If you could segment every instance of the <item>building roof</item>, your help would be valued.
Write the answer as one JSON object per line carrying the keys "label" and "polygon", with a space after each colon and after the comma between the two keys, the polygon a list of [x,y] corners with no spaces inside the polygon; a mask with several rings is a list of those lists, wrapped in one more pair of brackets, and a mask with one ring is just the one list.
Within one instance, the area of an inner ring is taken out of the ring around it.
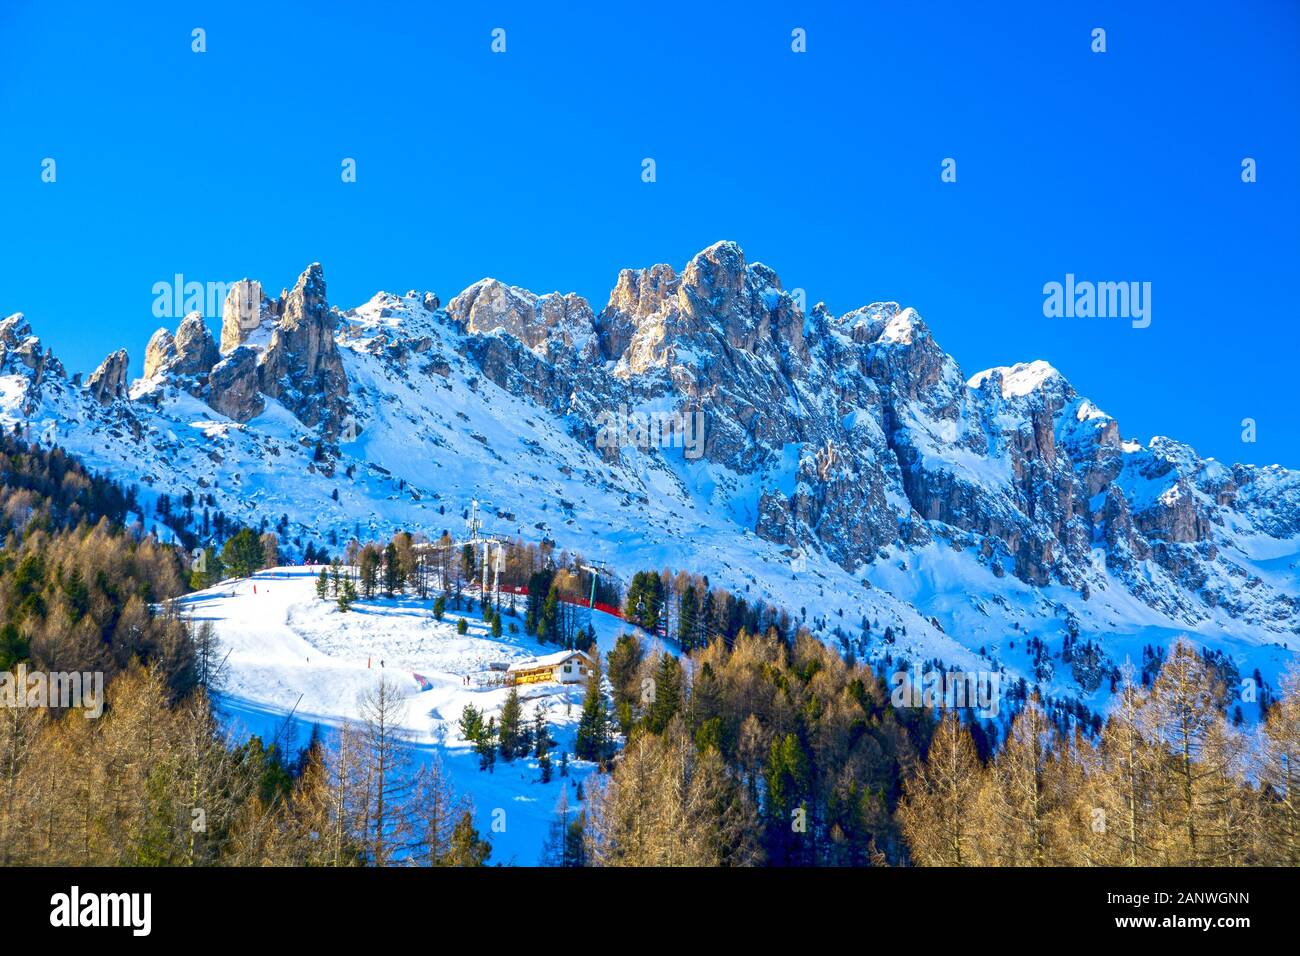
{"label": "building roof", "polygon": [[575,657],[582,657],[588,664],[592,664],[591,660],[584,652],[576,650],[566,650],[547,655],[525,659],[512,663],[507,670],[512,671],[530,670],[557,666]]}

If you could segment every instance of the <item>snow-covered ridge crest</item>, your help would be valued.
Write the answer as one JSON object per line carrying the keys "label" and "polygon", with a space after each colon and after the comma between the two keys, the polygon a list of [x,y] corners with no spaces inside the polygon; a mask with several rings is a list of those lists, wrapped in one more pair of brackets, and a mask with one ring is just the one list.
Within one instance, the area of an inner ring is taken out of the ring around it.
{"label": "snow-covered ridge crest", "polygon": [[985,380],[996,374],[1001,380],[1001,393],[1004,398],[1023,397],[1043,387],[1046,382],[1056,380],[1063,381],[1061,374],[1047,362],[1040,359],[1031,362],[993,368],[976,373],[968,381],[969,388],[978,389]]}

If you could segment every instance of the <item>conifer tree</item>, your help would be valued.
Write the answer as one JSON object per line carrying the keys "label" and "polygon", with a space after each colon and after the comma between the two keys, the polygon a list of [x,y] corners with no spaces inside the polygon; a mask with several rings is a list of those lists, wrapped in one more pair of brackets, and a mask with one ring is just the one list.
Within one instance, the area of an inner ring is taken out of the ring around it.
{"label": "conifer tree", "polygon": [[460,867],[478,867],[485,866],[491,853],[491,845],[489,841],[482,839],[474,826],[472,813],[467,809],[462,814],[456,824],[451,838],[449,850],[443,859],[444,865]]}
{"label": "conifer tree", "polygon": [[1266,800],[1261,830],[1265,846],[1273,852],[1263,854],[1265,858],[1271,855],[1274,863],[1287,866],[1300,866],[1300,669],[1292,667],[1281,680],[1282,697],[1270,709],[1262,727],[1263,740],[1258,769],[1260,780],[1268,788],[1270,799]]}
{"label": "conifer tree", "polygon": [[344,581],[337,600],[337,606],[339,611],[344,612],[350,611],[352,603],[356,600],[357,596],[356,590],[351,580],[349,579]]}
{"label": "conifer tree", "polygon": [[654,677],[654,694],[646,719],[648,729],[653,733],[662,733],[670,721],[680,711],[683,694],[683,676],[680,663],[675,656],[665,651],[660,654]]}
{"label": "conifer tree", "polygon": [[[1223,752],[1212,746],[1213,738],[1221,732],[1219,726],[1223,719],[1217,709],[1218,692],[1204,660],[1186,640],[1176,640],[1148,695],[1142,712],[1144,733],[1159,749],[1161,757],[1156,766],[1155,782],[1157,797],[1167,812],[1158,838],[1161,861],[1166,865],[1193,865],[1207,861],[1212,852],[1206,841],[1205,818],[1210,811],[1207,778],[1216,772]],[[1213,756],[1214,764],[1202,762]]]}
{"label": "conifer tree", "polygon": [[522,711],[517,686],[511,686],[502,708],[499,729],[499,750],[501,759],[508,762],[513,760],[519,751]]}
{"label": "conifer tree", "polygon": [[605,699],[601,686],[602,677],[598,653],[588,675],[583,705],[576,737],[574,752],[579,758],[603,763],[609,756],[611,743]]}
{"label": "conifer tree", "polygon": [[694,587],[689,584],[682,594],[677,624],[678,628],[678,640],[681,647],[688,651],[695,646],[698,626],[698,596]]}
{"label": "conifer tree", "polygon": [[899,809],[900,822],[909,844],[914,862],[920,865],[970,866],[974,861],[975,809],[983,772],[972,739],[955,712],[950,710],[943,714],[930,745],[927,758],[904,783],[904,797]]}
{"label": "conifer tree", "polygon": [[988,777],[990,804],[987,808],[990,818],[980,821],[988,831],[985,835],[990,854],[998,865],[1045,865],[1048,855],[1049,819],[1055,809],[1048,785],[1049,763],[1055,735],[1035,692],[1013,720],[1004,746],[993,760]]}
{"label": "conifer tree", "polygon": [[404,578],[398,555],[396,544],[390,541],[383,551],[383,575],[385,595],[390,599],[394,597],[397,591],[401,590]]}
{"label": "conifer tree", "polygon": [[488,721],[476,739],[475,749],[480,759],[480,770],[486,770],[490,772],[494,772],[497,750],[497,730],[495,717],[489,717]]}
{"label": "conifer tree", "polygon": [[1133,669],[1128,667],[1124,673],[1116,704],[1103,729],[1096,760],[1089,773],[1089,789],[1094,796],[1089,811],[1093,842],[1100,845],[1099,856],[1102,862],[1114,865],[1136,866],[1149,860],[1154,852],[1157,807],[1155,783],[1159,755],[1143,732],[1143,693],[1132,681]]}

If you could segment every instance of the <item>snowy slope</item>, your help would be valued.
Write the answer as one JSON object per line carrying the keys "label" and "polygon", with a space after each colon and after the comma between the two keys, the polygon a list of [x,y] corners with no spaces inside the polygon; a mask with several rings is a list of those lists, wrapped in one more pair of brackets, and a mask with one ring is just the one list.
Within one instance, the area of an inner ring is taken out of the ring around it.
{"label": "snowy slope", "polygon": [[[358,697],[374,686],[382,670],[406,696],[401,726],[421,760],[436,754],[449,774],[456,792],[473,797],[478,828],[493,840],[492,862],[535,864],[562,787],[569,786],[568,805],[577,808],[576,787],[594,768],[588,763],[571,759],[568,780],[559,778],[557,749],[554,780],[543,785],[535,758],[498,762],[493,773],[478,770],[478,758],[459,733],[458,721],[467,703],[497,719],[508,690],[492,682],[491,663],[505,664],[554,651],[521,633],[494,639],[478,615],[448,612],[441,623],[434,618],[431,602],[409,598],[360,600],[346,613],[315,595],[315,577],[320,568],[285,567],[259,572],[252,579],[234,579],[176,601],[180,613],[195,621],[211,621],[216,629],[222,661],[219,706],[234,737],[256,732],[267,741],[277,740],[290,752],[306,743],[314,725],[327,732],[344,721],[359,719]],[[557,745],[571,754],[584,688],[545,683],[521,688],[524,716],[531,720],[540,704]],[[600,646],[607,651],[625,628],[621,621],[596,611],[592,616]],[[505,831],[493,831],[493,810],[504,809]],[[467,635],[456,634],[456,623],[463,615],[468,625]],[[416,673],[433,686],[422,691]]]}

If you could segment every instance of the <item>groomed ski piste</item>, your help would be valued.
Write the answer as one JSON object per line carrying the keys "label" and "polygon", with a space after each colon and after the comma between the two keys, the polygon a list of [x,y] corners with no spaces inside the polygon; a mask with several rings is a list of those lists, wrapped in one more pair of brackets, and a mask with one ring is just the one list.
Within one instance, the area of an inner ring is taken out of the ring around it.
{"label": "groomed ski piste", "polygon": [[[313,726],[318,726],[328,742],[342,722],[360,719],[359,699],[385,675],[407,694],[401,723],[417,760],[439,759],[457,793],[473,799],[476,827],[494,845],[489,863],[536,865],[560,796],[565,787],[571,814],[578,809],[577,788],[596,767],[572,756],[584,690],[583,684],[536,683],[519,687],[524,716],[530,721],[541,704],[553,739],[553,780],[543,785],[537,760],[531,757],[496,762],[493,772],[480,771],[478,756],[460,734],[459,719],[467,703],[498,719],[509,689],[499,684],[501,672],[490,668],[556,652],[523,632],[522,600],[517,617],[503,613],[503,634],[495,639],[478,611],[448,609],[439,622],[430,600],[409,597],[358,599],[347,613],[339,610],[334,600],[317,598],[315,586],[320,566],[272,568],[176,599],[178,611],[194,622],[212,621],[219,641],[220,690],[215,698],[227,732],[234,741],[256,734],[267,744],[275,740],[290,757],[309,742]],[[611,649],[621,633],[639,630],[610,615],[593,610],[591,619],[602,654]],[[559,776],[559,753],[569,752],[568,777]],[[465,619],[468,633],[457,634],[457,621]]]}

